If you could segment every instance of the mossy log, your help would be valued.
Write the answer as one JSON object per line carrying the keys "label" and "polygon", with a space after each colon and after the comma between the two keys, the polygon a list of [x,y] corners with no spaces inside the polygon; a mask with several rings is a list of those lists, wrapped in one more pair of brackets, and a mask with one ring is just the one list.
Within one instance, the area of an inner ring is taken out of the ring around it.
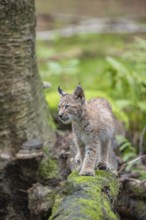
{"label": "mossy log", "polygon": [[66,220],[64,219],[73,220],[115,220],[120,219],[114,209],[115,201],[116,201],[119,189],[119,183],[115,175],[110,172],[98,170],[94,177],[90,176],[79,176],[77,172],[74,172],[69,176],[67,181],[62,188],[61,192],[56,196],[55,202],[53,207],[52,214],[49,220]]}

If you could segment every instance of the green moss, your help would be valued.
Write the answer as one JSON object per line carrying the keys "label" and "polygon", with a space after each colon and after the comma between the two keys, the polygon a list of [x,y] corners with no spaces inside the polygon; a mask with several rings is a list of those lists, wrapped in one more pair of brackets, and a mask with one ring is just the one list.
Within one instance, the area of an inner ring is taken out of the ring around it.
{"label": "green moss", "polygon": [[133,168],[132,172],[134,173],[138,173],[139,175],[137,178],[140,180],[145,180],[146,179],[146,175],[145,166],[142,165],[137,168]]}
{"label": "green moss", "polygon": [[58,170],[57,161],[49,156],[48,155],[44,157],[40,164],[39,168],[38,172],[39,170],[39,175],[44,178],[47,179],[54,178],[58,177]]}
{"label": "green moss", "polygon": [[96,174],[94,177],[90,176],[79,176],[77,172],[72,172],[72,175],[71,173],[68,179],[70,183],[71,182],[75,184],[83,184],[87,182],[92,186],[92,192],[95,188],[96,191],[100,191],[104,186],[109,186],[111,195],[115,199],[118,193],[118,188],[116,187],[120,185],[119,184],[118,181],[116,177],[113,173],[106,171],[98,170],[97,169]]}
{"label": "green moss", "polygon": [[86,213],[87,219],[91,219],[89,218],[96,220],[97,220],[101,219],[102,215],[102,212],[98,205],[99,201],[100,203],[99,197],[96,201],[94,200],[85,199],[81,199],[80,198],[79,203],[82,207],[81,213],[83,212],[85,215]]}
{"label": "green moss", "polygon": [[[62,199],[61,195],[58,194],[55,199],[55,202],[53,208],[52,213],[56,213],[55,214],[60,212],[60,205],[62,201]],[[48,219],[50,220],[53,218],[51,217]]]}
{"label": "green moss", "polygon": [[[81,213],[82,211],[85,215],[86,213],[86,219],[100,220],[103,219],[111,219],[116,220],[117,218],[117,217],[113,211],[112,211],[108,200],[106,199],[102,200],[100,197],[96,197],[96,201],[94,198],[92,200],[86,199],[81,199],[80,198],[79,203],[82,207]],[[102,210],[101,207],[97,204],[99,204],[102,206]],[[91,196],[95,197],[95,193],[94,195]]]}
{"label": "green moss", "polygon": [[[113,203],[116,199],[118,193],[119,185],[118,181],[114,174],[110,172],[105,171],[101,171],[97,170],[95,176],[79,176],[77,172],[72,172],[64,186],[61,192],[57,197],[50,220],[53,219],[63,220],[67,219],[74,220],[79,219],[98,220],[105,219],[114,220],[118,219],[116,215],[113,211],[111,207],[111,201],[113,205]],[[60,218],[53,218],[57,215]]]}
{"label": "green moss", "polygon": [[[111,208],[111,205],[109,201],[107,200],[103,200],[103,205],[106,215],[107,215],[105,219],[114,219],[112,220],[117,219],[117,215],[115,214]],[[108,209],[108,213],[107,211]]]}

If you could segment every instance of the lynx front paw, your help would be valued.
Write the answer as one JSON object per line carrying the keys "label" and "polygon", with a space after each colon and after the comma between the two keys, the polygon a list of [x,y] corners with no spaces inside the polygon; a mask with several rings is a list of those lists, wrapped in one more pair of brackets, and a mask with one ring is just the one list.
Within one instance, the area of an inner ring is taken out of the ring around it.
{"label": "lynx front paw", "polygon": [[88,169],[84,170],[81,170],[79,174],[81,176],[94,176],[95,175],[95,171],[92,169]]}

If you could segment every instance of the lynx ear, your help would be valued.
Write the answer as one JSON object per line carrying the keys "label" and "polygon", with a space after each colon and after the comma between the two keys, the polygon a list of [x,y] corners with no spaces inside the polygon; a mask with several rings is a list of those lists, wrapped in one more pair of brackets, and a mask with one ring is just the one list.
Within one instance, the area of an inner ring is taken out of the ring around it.
{"label": "lynx ear", "polygon": [[85,97],[84,92],[81,86],[79,85],[78,85],[75,90],[73,94],[74,99],[77,99],[81,101],[82,103],[82,105],[85,101]]}
{"label": "lynx ear", "polygon": [[66,94],[60,87],[59,85],[58,88],[58,92],[61,96],[65,96]]}

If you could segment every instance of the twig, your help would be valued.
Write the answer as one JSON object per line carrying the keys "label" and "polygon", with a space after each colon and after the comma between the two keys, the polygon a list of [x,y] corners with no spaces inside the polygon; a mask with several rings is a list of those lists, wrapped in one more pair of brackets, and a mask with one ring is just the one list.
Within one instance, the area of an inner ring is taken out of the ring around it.
{"label": "twig", "polygon": [[130,165],[143,158],[146,157],[146,155],[144,155],[137,157],[137,158],[130,161],[122,165],[119,171],[118,170],[118,174],[122,172],[120,171],[123,171],[126,166],[129,165]]}
{"label": "twig", "polygon": [[141,159],[145,157],[146,157],[146,155],[141,155],[143,156],[140,156],[133,160],[127,163],[127,165],[128,165],[132,164]]}

